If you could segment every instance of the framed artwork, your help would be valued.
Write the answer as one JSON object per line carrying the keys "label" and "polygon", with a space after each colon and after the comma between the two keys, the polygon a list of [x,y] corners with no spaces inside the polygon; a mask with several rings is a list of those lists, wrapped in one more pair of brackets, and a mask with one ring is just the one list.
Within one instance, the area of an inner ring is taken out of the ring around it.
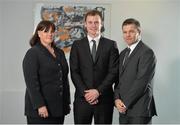
{"label": "framed artwork", "polygon": [[71,47],[74,41],[80,39],[86,35],[86,33],[83,26],[84,24],[84,17],[87,11],[94,9],[99,11],[102,13],[103,19],[103,28],[104,32],[101,34],[109,37],[110,37],[110,5],[108,4],[87,4],[89,5],[83,4],[77,4],[75,5],[71,4],[51,3],[37,3],[35,7],[35,18],[34,27],[36,27],[38,23],[42,20],[47,20],[51,21],[55,24],[56,28],[55,35],[55,42],[57,47],[61,49],[65,52],[66,56],[69,54]]}

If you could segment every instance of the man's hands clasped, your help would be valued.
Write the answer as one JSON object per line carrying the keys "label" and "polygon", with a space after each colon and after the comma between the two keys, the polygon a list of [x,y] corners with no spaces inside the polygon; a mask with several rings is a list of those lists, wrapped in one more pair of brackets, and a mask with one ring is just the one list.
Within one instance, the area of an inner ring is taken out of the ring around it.
{"label": "man's hands clasped", "polygon": [[94,89],[88,89],[90,90],[85,90],[85,96],[84,94],[85,99],[90,105],[94,105],[98,103],[98,98],[100,94],[99,94],[98,90]]}

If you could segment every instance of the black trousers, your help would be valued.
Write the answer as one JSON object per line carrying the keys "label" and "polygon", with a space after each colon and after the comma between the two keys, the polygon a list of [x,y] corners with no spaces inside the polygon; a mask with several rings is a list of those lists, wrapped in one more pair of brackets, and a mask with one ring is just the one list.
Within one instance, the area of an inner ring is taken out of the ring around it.
{"label": "black trousers", "polygon": [[73,108],[74,114],[74,123],[77,124],[91,124],[92,122],[93,117],[94,119],[94,123],[97,124],[112,124],[113,110],[114,109],[113,102],[108,104],[103,104],[91,105],[87,102],[83,100],[76,100],[74,103],[74,110]]}
{"label": "black trousers", "polygon": [[31,117],[27,116],[27,124],[63,124],[64,122],[64,116],[60,117],[50,117],[46,118],[36,117]]}
{"label": "black trousers", "polygon": [[123,114],[120,114],[119,121],[120,124],[152,124],[152,117],[130,117]]}

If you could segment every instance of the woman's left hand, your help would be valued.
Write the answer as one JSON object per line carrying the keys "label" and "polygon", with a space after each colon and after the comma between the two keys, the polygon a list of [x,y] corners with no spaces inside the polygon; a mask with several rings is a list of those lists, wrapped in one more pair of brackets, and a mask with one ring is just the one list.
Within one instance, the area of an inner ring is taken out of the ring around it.
{"label": "woman's left hand", "polygon": [[38,108],[38,113],[40,117],[47,118],[48,116],[48,111],[46,107],[47,106],[41,106],[43,107]]}

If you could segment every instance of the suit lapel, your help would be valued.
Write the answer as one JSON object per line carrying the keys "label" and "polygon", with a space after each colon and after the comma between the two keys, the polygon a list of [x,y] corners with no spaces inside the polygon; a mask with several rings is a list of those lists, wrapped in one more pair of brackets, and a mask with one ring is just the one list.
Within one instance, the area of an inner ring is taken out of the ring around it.
{"label": "suit lapel", "polygon": [[87,36],[84,40],[84,48],[85,52],[84,50],[85,53],[83,54],[86,54],[93,64],[93,60],[90,48],[88,38],[87,40]]}
{"label": "suit lapel", "polygon": [[143,44],[142,41],[140,41],[131,54],[130,57],[131,59],[137,52],[138,51],[139,51]]}
{"label": "suit lapel", "polygon": [[101,37],[99,41],[99,42],[96,54],[95,61],[94,63],[96,63],[98,60],[101,53],[103,49],[103,38]]}
{"label": "suit lapel", "polygon": [[[140,47],[141,48],[143,44],[141,40],[130,55],[125,64],[124,63],[124,67],[122,63],[121,65],[121,74],[127,66],[128,64],[131,60],[134,55],[139,51],[140,51]],[[124,58],[125,54],[125,52],[123,55]]]}

